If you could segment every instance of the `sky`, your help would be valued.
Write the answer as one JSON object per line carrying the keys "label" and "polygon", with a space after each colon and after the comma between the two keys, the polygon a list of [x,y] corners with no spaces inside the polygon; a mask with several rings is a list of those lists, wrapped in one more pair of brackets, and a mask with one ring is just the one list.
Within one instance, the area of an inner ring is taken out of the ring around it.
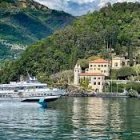
{"label": "sky", "polygon": [[42,4],[46,5],[48,8],[57,10],[64,11],[71,14],[75,16],[80,16],[86,14],[87,12],[96,10],[102,7],[107,3],[110,2],[110,3],[121,2],[127,1],[128,2],[136,2],[136,1],[140,2],[140,0],[34,0],[41,3]]}

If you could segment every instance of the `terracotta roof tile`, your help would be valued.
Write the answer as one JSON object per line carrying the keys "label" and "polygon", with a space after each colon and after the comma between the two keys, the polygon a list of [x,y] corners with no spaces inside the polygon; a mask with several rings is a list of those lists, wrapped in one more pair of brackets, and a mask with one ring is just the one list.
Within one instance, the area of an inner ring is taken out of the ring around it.
{"label": "terracotta roof tile", "polygon": [[104,59],[97,59],[93,61],[90,61],[90,63],[109,63],[109,61]]}

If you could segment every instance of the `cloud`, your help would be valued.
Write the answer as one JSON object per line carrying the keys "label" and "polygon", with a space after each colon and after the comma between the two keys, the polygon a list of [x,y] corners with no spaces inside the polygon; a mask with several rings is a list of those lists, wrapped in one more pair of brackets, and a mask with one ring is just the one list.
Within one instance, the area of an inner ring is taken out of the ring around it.
{"label": "cloud", "polygon": [[82,15],[86,14],[88,11],[93,11],[93,9],[97,9],[98,7],[97,8],[97,3],[94,1],[86,3],[82,2],[84,3],[80,2],[82,3],[79,2],[79,3],[73,1],[69,1],[68,4],[68,8],[67,6],[66,12],[71,13],[73,15],[79,16]]}
{"label": "cloud", "polygon": [[36,0],[34,1],[40,2],[40,3],[45,5],[51,9],[54,9],[64,11],[73,15],[77,16],[85,14],[89,11],[92,11],[100,8],[106,4],[106,3],[111,2],[109,3],[122,2],[126,1],[129,2],[136,2],[136,1],[140,2],[140,0]]}
{"label": "cloud", "polygon": [[65,8],[66,5],[65,4],[64,6],[65,2],[61,0],[34,0],[36,1],[47,6],[48,7],[52,9],[60,10]]}

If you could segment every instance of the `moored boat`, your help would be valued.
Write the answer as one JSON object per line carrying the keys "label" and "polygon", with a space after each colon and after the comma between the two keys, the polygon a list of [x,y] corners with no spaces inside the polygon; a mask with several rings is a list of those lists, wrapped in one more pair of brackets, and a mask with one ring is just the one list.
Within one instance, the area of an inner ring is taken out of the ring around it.
{"label": "moored boat", "polygon": [[39,102],[42,98],[44,102],[51,102],[57,100],[61,95],[61,90],[60,90],[56,88],[48,88],[47,84],[45,83],[40,83],[36,78],[32,78],[30,77],[28,81],[12,82],[11,82],[8,84],[0,84],[0,100],[16,101],[25,102]]}
{"label": "moored boat", "polygon": [[42,101],[49,103],[47,102],[51,102],[56,100],[61,97],[59,95],[57,96],[53,95],[55,96],[43,96],[35,97],[37,96],[32,97],[22,98],[21,102],[38,102],[42,99],[44,100]]}

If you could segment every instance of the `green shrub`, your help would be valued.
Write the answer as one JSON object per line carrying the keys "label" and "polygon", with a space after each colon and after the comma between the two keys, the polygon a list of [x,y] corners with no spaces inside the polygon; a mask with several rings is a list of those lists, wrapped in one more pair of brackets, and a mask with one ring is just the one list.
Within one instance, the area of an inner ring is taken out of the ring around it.
{"label": "green shrub", "polygon": [[125,84],[118,84],[114,82],[111,84],[111,83],[106,85],[104,88],[104,91],[107,92],[115,92],[122,93],[124,90],[126,86]]}
{"label": "green shrub", "polygon": [[126,85],[126,90],[130,90],[131,89],[136,90],[139,94],[140,92],[140,83],[132,82],[128,83]]}
{"label": "green shrub", "polygon": [[78,63],[80,65],[82,69],[88,68],[89,64],[89,61],[86,59],[80,59],[77,61],[77,65]]}
{"label": "green shrub", "polygon": [[128,92],[128,96],[133,97],[138,97],[138,92],[136,90],[130,89]]}
{"label": "green shrub", "polygon": [[124,67],[120,68],[117,72],[117,74],[116,74],[118,79],[129,79],[130,76],[136,76],[136,74],[135,70],[131,67]]}
{"label": "green shrub", "polygon": [[80,80],[80,86],[85,90],[87,90],[89,86],[89,81],[86,77],[84,80],[84,78]]}
{"label": "green shrub", "polygon": [[111,69],[110,74],[110,79],[117,79],[117,71],[119,70]]}

